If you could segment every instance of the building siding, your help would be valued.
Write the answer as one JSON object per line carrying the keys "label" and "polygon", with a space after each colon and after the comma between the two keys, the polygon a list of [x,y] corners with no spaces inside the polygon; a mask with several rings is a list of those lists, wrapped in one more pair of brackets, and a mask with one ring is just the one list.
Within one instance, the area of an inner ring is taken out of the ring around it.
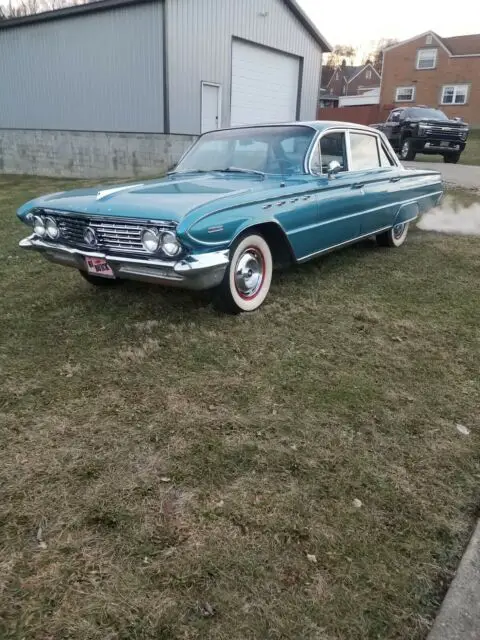
{"label": "building siding", "polygon": [[0,129],[37,129],[133,132],[164,132],[163,79],[162,2],[144,4],[4,30],[0,30],[0,87]]}
{"label": "building siding", "polygon": [[[480,55],[465,57],[451,57],[435,38],[432,43],[427,45],[425,35],[384,52],[383,68],[380,101],[382,105],[391,107],[402,106],[406,107],[421,104],[441,109],[450,117],[461,117],[472,125],[480,125]],[[450,84],[466,84],[471,86],[466,104],[442,105],[441,100],[442,86]],[[419,70],[415,69],[417,50],[424,48],[438,48],[436,68]],[[411,102],[395,102],[396,87],[415,86],[415,99]]]}
{"label": "building siding", "polygon": [[319,45],[287,7],[282,0],[166,0],[169,95],[170,112],[169,117],[171,133],[199,134],[201,125],[201,81],[219,83],[222,88],[222,103],[221,126],[228,127],[230,123],[232,38],[239,38],[276,49],[303,58],[302,86],[299,113],[301,120],[315,119],[321,68],[321,50]]}

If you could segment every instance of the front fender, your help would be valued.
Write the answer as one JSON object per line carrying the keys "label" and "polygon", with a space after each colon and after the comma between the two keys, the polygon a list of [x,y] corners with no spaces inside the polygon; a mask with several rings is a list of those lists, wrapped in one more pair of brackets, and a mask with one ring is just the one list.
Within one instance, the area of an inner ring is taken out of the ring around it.
{"label": "front fender", "polygon": [[228,247],[238,235],[249,227],[267,222],[279,223],[272,217],[261,215],[261,205],[253,205],[205,215],[192,222],[182,222],[177,229],[177,234],[184,243],[193,246],[215,247],[220,249]]}

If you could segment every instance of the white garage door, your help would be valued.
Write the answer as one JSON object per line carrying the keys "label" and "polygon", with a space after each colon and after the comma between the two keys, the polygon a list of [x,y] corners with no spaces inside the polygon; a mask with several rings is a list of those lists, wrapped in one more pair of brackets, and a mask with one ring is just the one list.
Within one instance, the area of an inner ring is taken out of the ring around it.
{"label": "white garage door", "polygon": [[231,126],[267,122],[279,122],[294,121],[296,117],[299,76],[299,59],[291,56],[275,52],[255,45],[234,41],[232,55],[232,81]]}

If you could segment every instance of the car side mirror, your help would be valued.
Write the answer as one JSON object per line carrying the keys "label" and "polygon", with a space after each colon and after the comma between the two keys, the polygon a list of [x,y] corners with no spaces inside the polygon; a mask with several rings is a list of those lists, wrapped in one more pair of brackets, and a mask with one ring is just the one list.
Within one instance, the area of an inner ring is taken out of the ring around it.
{"label": "car side mirror", "polygon": [[334,175],[335,175],[342,170],[342,168],[339,162],[335,160],[333,160],[329,162],[327,171],[327,175],[330,180]]}

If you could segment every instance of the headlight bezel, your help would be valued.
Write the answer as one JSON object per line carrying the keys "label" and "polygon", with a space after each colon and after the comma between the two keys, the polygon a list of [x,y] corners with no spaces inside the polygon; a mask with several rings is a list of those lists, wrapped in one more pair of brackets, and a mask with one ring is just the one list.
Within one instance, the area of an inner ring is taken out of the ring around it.
{"label": "headlight bezel", "polygon": [[[54,241],[59,239],[60,235],[60,228],[56,220],[52,216],[48,216],[43,219],[46,231],[46,234],[50,239]],[[50,233],[49,226],[55,228],[55,233]]]}
{"label": "headlight bezel", "polygon": [[42,239],[46,237],[47,233],[45,222],[44,218],[36,213],[33,218],[33,228],[35,235]]}
{"label": "headlight bezel", "polygon": [[[160,237],[160,247],[162,251],[167,257],[172,258],[178,257],[182,251],[182,246],[178,239],[176,234],[173,231],[167,230],[161,232]],[[175,250],[171,251],[167,250],[167,245],[171,245],[175,247]]]}
{"label": "headlight bezel", "polygon": [[[160,247],[160,234],[158,229],[151,227],[147,227],[141,231],[141,242],[143,247],[146,252],[150,254],[154,254],[158,252]],[[146,243],[145,237],[148,233],[152,236],[151,240],[155,243],[149,247]]]}

